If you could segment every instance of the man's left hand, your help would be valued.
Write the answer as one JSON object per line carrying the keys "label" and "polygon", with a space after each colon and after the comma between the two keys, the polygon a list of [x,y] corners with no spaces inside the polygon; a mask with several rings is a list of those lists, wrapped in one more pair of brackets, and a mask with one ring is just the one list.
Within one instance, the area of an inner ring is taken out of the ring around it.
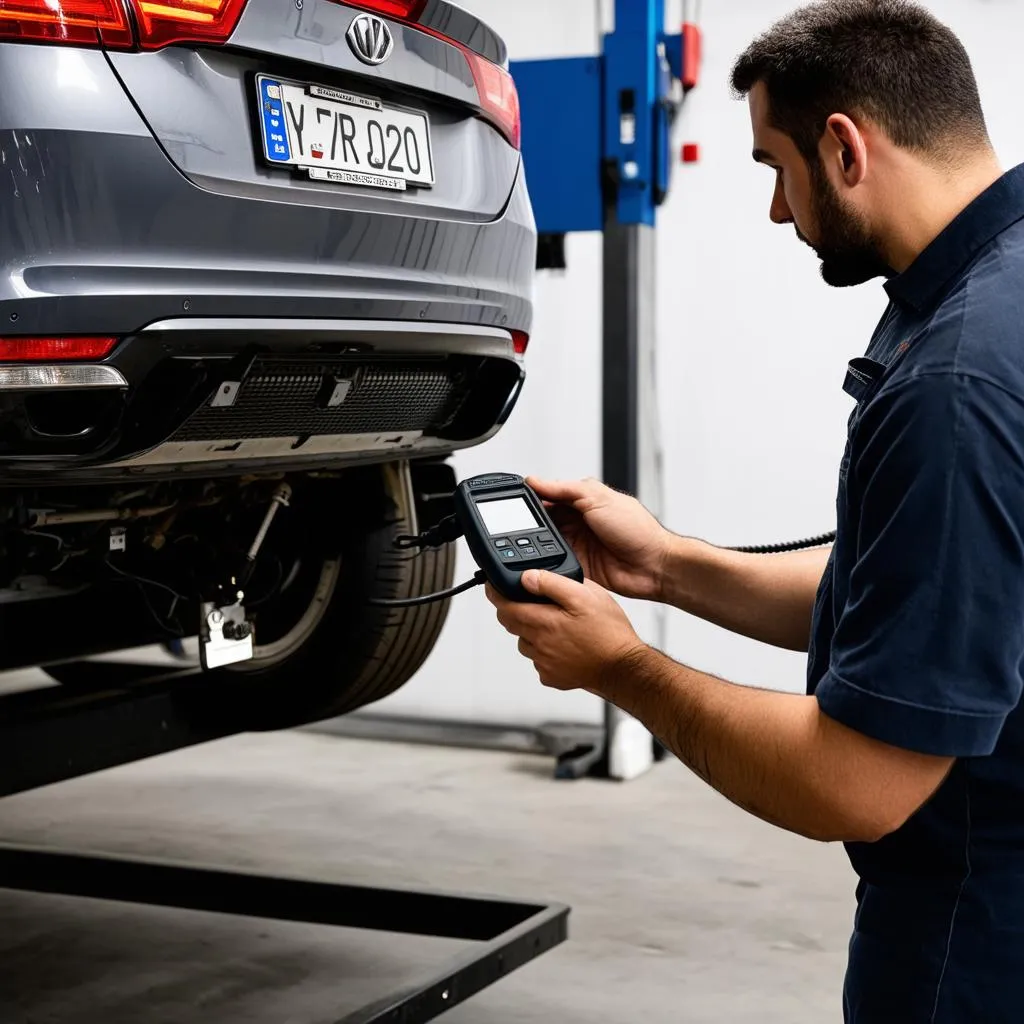
{"label": "man's left hand", "polygon": [[527,590],[552,602],[547,604],[508,601],[488,585],[487,597],[497,610],[497,618],[507,631],[519,638],[519,652],[532,661],[543,684],[560,690],[583,689],[600,694],[602,685],[631,654],[644,648],[623,610],[606,590],[589,579],[582,584],[550,572],[530,570],[523,574],[522,583]]}

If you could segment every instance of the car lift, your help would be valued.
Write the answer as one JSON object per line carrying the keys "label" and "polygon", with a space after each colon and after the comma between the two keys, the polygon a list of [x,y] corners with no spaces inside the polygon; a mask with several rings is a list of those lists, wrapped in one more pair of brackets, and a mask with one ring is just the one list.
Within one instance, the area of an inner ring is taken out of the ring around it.
{"label": "car lift", "polygon": [[[639,496],[657,513],[660,507],[660,454],[655,412],[653,296],[655,211],[667,195],[671,166],[670,129],[680,97],[697,83],[700,35],[689,19],[678,36],[664,33],[664,0],[615,0],[616,29],[605,37],[602,57],[522,62],[512,66],[524,108],[524,157],[540,233],[538,268],[564,266],[564,235],[569,232],[602,230],[604,238],[603,476],[610,485]],[[338,1024],[418,1024],[433,1019],[566,939],[569,908],[559,905],[344,885],[0,844],[0,888],[472,941],[480,946],[444,966],[437,974],[344,1017]],[[249,727],[228,685],[193,668],[171,670],[136,664],[96,662],[94,680],[0,696],[0,798],[238,733]],[[609,706],[602,740],[572,747],[559,758],[558,776],[575,777],[587,773],[630,779],[647,768],[658,753],[650,735],[632,719]],[[558,156],[569,137],[579,159],[567,170]]]}
{"label": "car lift", "polygon": [[[662,456],[657,408],[655,302],[657,210],[669,193],[673,163],[672,128],[683,99],[698,83],[702,48],[698,4],[685,0],[681,33],[665,33],[665,0],[614,0],[615,29],[604,37],[604,53],[596,57],[514,62],[511,67],[523,108],[524,165],[539,232],[538,269],[564,269],[566,233],[600,231],[603,235],[603,295],[602,476],[607,485],[636,496],[658,517],[662,510]],[[573,779],[586,774],[625,780],[643,773],[665,752],[636,720],[611,705],[604,706],[604,727],[597,740],[572,746],[558,757],[556,776]],[[664,610],[647,605],[634,609],[637,619],[647,619],[646,639],[663,648],[666,628]],[[681,152],[684,163],[697,160],[697,146],[687,143]],[[566,139],[571,139],[574,161],[565,160]]]}
{"label": "car lift", "polygon": [[[0,888],[250,917],[459,940],[478,944],[440,967],[435,974],[341,1018],[337,1024],[418,1024],[434,1019],[565,940],[569,909],[561,905],[330,883],[244,873],[193,866],[0,844]],[[248,726],[237,709],[237,690],[193,669],[156,673],[151,666],[96,662],[96,687],[51,687],[0,696],[0,798],[245,731]]]}

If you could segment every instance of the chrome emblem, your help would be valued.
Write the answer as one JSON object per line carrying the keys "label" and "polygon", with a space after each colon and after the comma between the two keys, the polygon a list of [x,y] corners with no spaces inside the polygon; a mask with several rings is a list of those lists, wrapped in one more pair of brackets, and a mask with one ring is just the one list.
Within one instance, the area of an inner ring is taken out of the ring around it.
{"label": "chrome emblem", "polygon": [[394,43],[392,34],[386,23],[379,17],[368,14],[359,14],[352,22],[347,33],[347,39],[351,49],[359,60],[369,65],[380,65],[388,59],[393,51]]}

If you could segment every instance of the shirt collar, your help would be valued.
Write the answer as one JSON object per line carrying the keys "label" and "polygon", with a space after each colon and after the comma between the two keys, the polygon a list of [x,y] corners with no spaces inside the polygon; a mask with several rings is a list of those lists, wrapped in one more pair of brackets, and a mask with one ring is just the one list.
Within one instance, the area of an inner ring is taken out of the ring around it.
{"label": "shirt collar", "polygon": [[904,272],[889,279],[884,286],[890,298],[923,313],[934,304],[952,280],[981,249],[1013,224],[1024,218],[1024,163],[1008,171],[965,208],[923,251]]}

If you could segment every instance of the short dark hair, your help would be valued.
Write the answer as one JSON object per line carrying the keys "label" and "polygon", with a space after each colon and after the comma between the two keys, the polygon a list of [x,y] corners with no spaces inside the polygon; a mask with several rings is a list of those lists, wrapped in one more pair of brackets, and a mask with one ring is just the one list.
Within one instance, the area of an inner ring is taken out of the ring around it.
{"label": "short dark hair", "polygon": [[819,0],[790,13],[753,42],[738,59],[732,71],[732,85],[737,94],[745,97],[758,81],[766,84],[771,123],[791,137],[806,160],[815,161],[828,117],[835,113],[865,117],[881,127],[897,146],[954,161],[959,150],[948,145],[988,145],[988,135],[975,77],[967,51],[954,33],[923,7],[908,0]]}

